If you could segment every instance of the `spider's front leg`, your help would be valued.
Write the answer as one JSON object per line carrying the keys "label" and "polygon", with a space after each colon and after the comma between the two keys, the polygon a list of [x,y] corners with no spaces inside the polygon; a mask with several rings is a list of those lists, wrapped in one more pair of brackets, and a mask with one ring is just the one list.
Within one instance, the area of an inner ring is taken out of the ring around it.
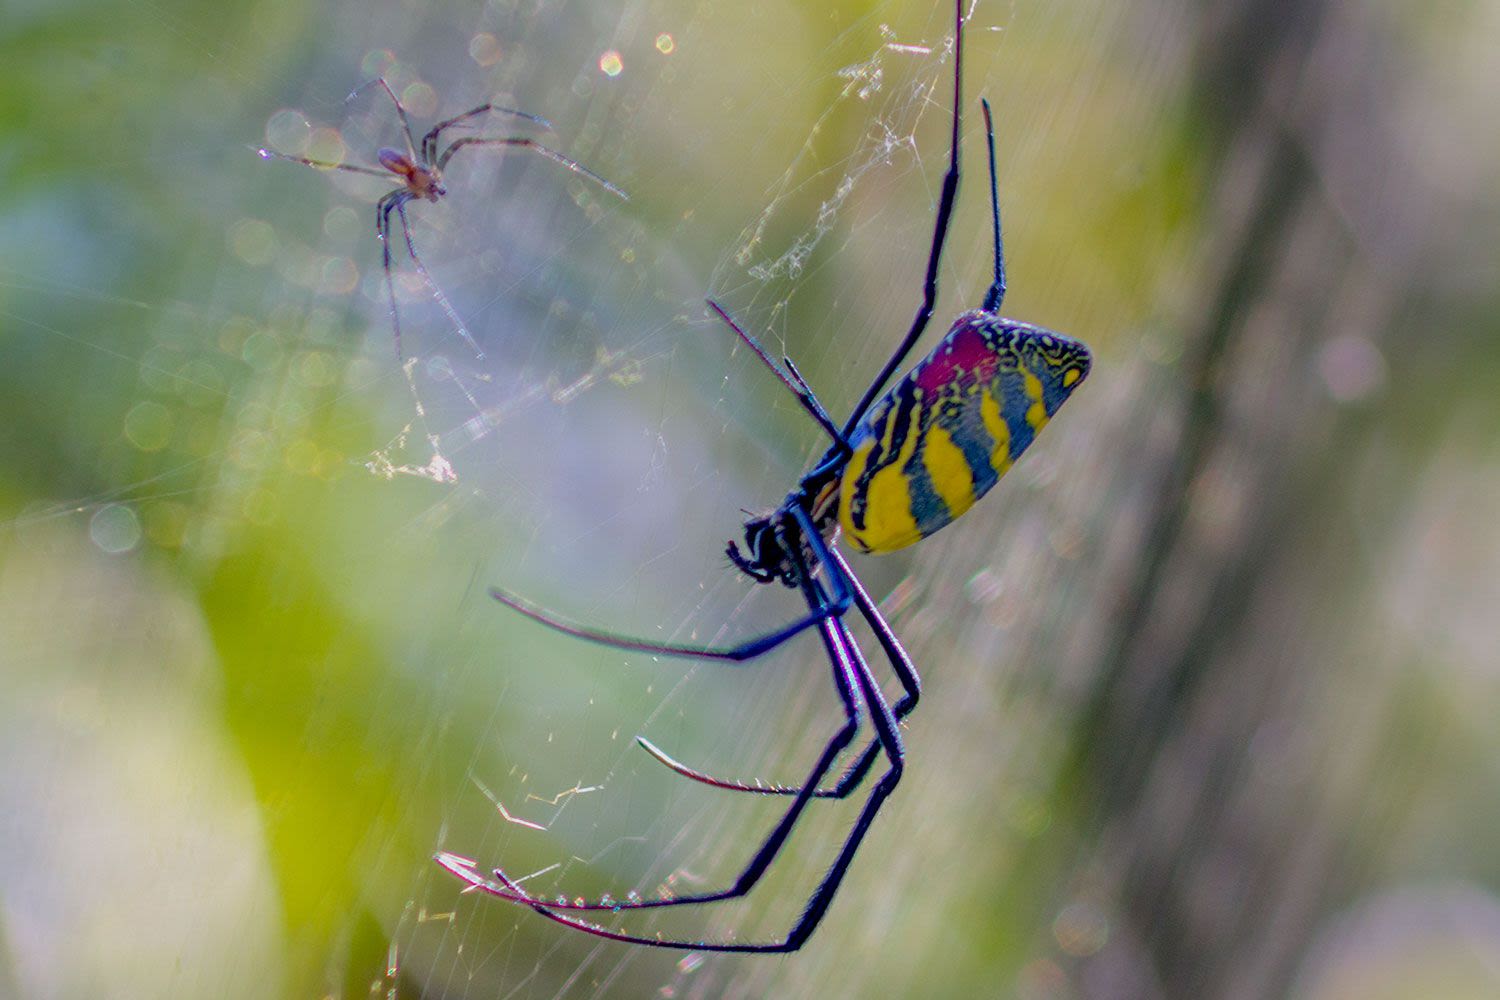
{"label": "spider's front leg", "polygon": [[528,137],[501,137],[497,138],[465,137],[455,140],[438,158],[435,167],[440,173],[445,170],[452,157],[463,148],[471,146],[510,146],[529,150],[543,156],[588,179],[623,200],[628,202],[629,196],[625,191],[576,161]]}
{"label": "spider's front leg", "polygon": [[440,135],[447,129],[464,124],[487,113],[506,114],[533,122],[550,132],[554,129],[552,123],[544,117],[515,109],[487,102],[470,110],[439,122],[423,137],[422,144],[423,163],[430,166],[435,162]]}

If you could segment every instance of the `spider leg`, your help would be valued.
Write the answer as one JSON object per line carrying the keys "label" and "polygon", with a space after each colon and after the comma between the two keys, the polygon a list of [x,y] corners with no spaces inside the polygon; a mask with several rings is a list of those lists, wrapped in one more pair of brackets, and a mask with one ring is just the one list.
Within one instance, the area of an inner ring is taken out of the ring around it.
{"label": "spider leg", "polygon": [[853,452],[845,436],[841,434],[836,426],[789,358],[784,359],[787,366],[786,371],[776,364],[759,343],[740,326],[716,301],[709,299],[706,304],[730,328],[797,398],[800,404],[830,437],[839,453],[847,455]]}
{"label": "spider leg", "polygon": [[413,134],[407,113],[401,102],[384,77],[378,77],[375,82],[386,92],[394,104],[402,124],[408,155],[412,161],[416,161],[417,155]]}
{"label": "spider leg", "polygon": [[280,159],[298,163],[321,169],[332,169],[382,178],[389,181],[392,177],[388,171],[375,169],[353,164],[316,160],[300,156],[289,155],[264,148],[255,148],[258,155],[264,159]]}
{"label": "spider leg", "polygon": [[907,333],[859,401],[843,428],[844,437],[848,437],[876,399],[893,373],[898,369],[927,326],[935,306],[939,266],[953,211],[960,174],[959,166],[963,37],[963,0],[955,0],[956,22],[954,49],[953,106],[949,165],[943,181],[923,286],[923,298]]}
{"label": "spider leg", "polygon": [[621,189],[572,159],[529,138],[521,137],[491,138],[465,137],[456,140],[442,153],[437,162],[437,171],[442,172],[457,151],[468,146],[513,146],[532,150],[578,174],[587,178],[623,200],[629,201],[629,196]]}
{"label": "spider leg", "polygon": [[[837,573],[850,585],[855,605],[871,627],[897,678],[904,690],[892,711],[893,717],[898,723],[912,712],[920,701],[921,681],[915,665],[885,618],[837,548],[829,545],[830,556]],[[841,777],[831,797],[842,798],[860,784],[874,762],[878,751],[878,743],[871,743],[862,753],[860,757]]]}
{"label": "spider leg", "polygon": [[437,123],[423,138],[422,144],[423,162],[430,165],[436,153],[439,136],[443,131],[489,112],[505,114],[531,121],[550,131],[553,127],[549,120],[541,116],[488,102],[468,111]]}
{"label": "spider leg", "polygon": [[[894,716],[841,618],[825,621],[822,631],[829,656],[840,665],[834,674],[851,673],[856,690],[846,693],[847,680],[839,688],[849,712],[861,699],[869,706],[879,745],[892,763],[870,794],[835,861],[812,894],[795,924],[782,941],[753,943],[696,941],[637,936],[605,928],[558,911],[607,909],[611,910],[656,908],[660,906],[717,901],[745,894],[774,858],[800,809],[813,797],[815,785],[831,765],[833,756],[852,739],[856,718],[852,715],[828,747],[781,823],[763,845],[736,887],[753,873],[753,877],[740,891],[677,897],[672,899],[621,903],[551,903],[533,898],[497,868],[489,878],[475,870],[470,862],[453,855],[439,855],[438,862],[477,890],[532,907],[535,912],[567,927],[609,940],[658,947],[717,952],[770,953],[795,951],[807,940],[826,912],[878,810],[899,781],[904,767],[904,752]],[[809,601],[826,599],[813,588],[822,589],[804,578]]]}
{"label": "spider leg", "polygon": [[[636,743],[653,758],[677,774],[708,786],[733,791],[772,795],[797,795],[801,790],[800,786],[771,783],[757,779],[747,780],[719,778],[678,761],[644,736],[637,735]],[[831,797],[832,791],[820,788],[813,792],[814,799]]]}
{"label": "spider leg", "polygon": [[469,345],[478,359],[483,359],[485,355],[446,296],[427,270],[417,254],[411,233],[405,208],[405,198],[396,205],[409,255],[416,269],[431,293],[446,314],[450,322]]}
{"label": "spider leg", "polygon": [[985,122],[988,151],[988,161],[991,184],[992,219],[994,256],[994,280],[980,307],[987,312],[998,312],[1006,291],[1006,282],[995,158],[995,145],[990,106],[987,100],[981,98],[981,103]]}
{"label": "spider leg", "polygon": [[[828,548],[832,564],[851,589],[855,606],[871,626],[904,691],[891,712],[898,722],[910,714],[920,700],[920,679],[913,663],[887,622],[838,549],[830,544]],[[637,736],[637,743],[655,759],[678,774],[703,784],[727,790],[769,795],[796,795],[800,790],[797,786],[773,783],[757,779],[749,781],[719,778],[686,765],[672,757],[645,737]],[[814,798],[843,799],[860,785],[874,763],[881,748],[878,739],[866,745],[860,755],[831,788],[820,788],[814,794]]]}
{"label": "spider leg", "polygon": [[397,307],[391,263],[390,236],[390,215],[393,209],[402,204],[411,197],[407,189],[399,188],[385,195],[377,204],[377,236],[382,243],[384,276],[389,300],[389,306],[393,329],[396,354],[399,362],[402,356],[400,320]]}
{"label": "spider leg", "polygon": [[[591,628],[569,621],[517,596],[496,588],[490,588],[490,595],[499,602],[543,625],[565,634],[613,648],[655,655],[740,662],[754,658],[780,645],[803,631],[828,619],[842,616],[850,605],[852,598],[848,583],[841,572],[833,571],[829,573],[831,591],[823,600],[809,603],[809,613],[785,626],[732,647],[724,647],[678,644],[661,644]],[[813,526],[810,517],[799,508],[793,507],[793,514],[807,540],[819,565],[834,565],[830,548]]]}
{"label": "spider leg", "polygon": [[[662,947],[724,952],[784,952],[798,949],[824,915],[878,809],[898,781],[903,767],[904,752],[891,710],[841,618],[826,619],[820,631],[833,669],[835,684],[845,708],[846,722],[831,740],[791,806],[730,890],[657,900],[544,903],[531,896],[497,868],[490,879],[473,868],[473,863],[451,854],[438,855],[437,862],[477,890],[525,905],[554,921],[595,936],[623,942]],[[703,942],[642,937],[611,931],[556,911],[643,909],[720,901],[746,894],[770,866],[825,773],[856,733],[861,701],[869,705],[879,740],[892,764],[877,785],[840,850],[838,858],[818,886],[785,941],[765,943]],[[790,550],[808,606],[827,604],[828,596],[820,583],[812,580],[795,545]]]}
{"label": "spider leg", "polygon": [[[862,696],[856,692],[857,685],[855,659],[846,650],[847,633],[838,617],[823,613],[819,619],[824,646],[832,670],[834,685],[844,709],[845,723],[828,742],[809,776],[799,790],[799,794],[731,888],[704,893],[630,903],[602,902],[576,902],[556,905],[562,908],[604,910],[649,908],[715,901],[745,895],[764,873],[785,841],[824,776],[857,733]],[[801,558],[800,546],[785,542],[792,553],[805,600],[815,615],[829,608],[829,597],[821,583],[813,580]],[[532,898],[523,893],[518,896],[491,892],[517,902],[533,902]]]}

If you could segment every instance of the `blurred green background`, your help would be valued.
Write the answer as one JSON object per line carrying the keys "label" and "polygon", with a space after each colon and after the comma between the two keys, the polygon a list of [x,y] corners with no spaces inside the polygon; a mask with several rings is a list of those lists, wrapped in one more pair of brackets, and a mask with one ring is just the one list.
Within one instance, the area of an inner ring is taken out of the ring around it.
{"label": "blurred green background", "polygon": [[[907,730],[909,764],[818,935],[789,958],[683,956],[596,941],[461,887],[429,859],[447,849],[569,896],[725,883],[775,820],[774,804],[677,779],[633,746],[638,733],[710,772],[788,782],[802,774],[839,715],[815,641],[800,641],[740,670],[623,656],[547,633],[493,604],[485,588],[500,584],[598,626],[681,642],[743,635],[796,611],[792,594],[749,585],[721,556],[743,513],[776,504],[821,443],[782,389],[703,312],[709,294],[797,364],[838,417],[854,403],[914,310],[946,150],[951,13],[942,3],[400,2],[6,2],[0,36],[0,997],[851,996],[1458,998],[1500,995],[1499,529],[1500,133],[1484,108],[1500,84],[1500,7],[1337,0],[979,1],[968,36],[964,182],[931,339],[987,287],[988,235],[977,96],[995,104],[1011,286],[1005,313],[1071,333],[1096,349],[1095,374],[989,501],[914,551],[855,564],[924,670],[927,694]],[[547,141],[631,192],[624,204],[540,158],[470,149],[452,163],[446,202],[412,207],[413,238],[486,352],[476,358],[401,263],[404,359],[394,356],[372,223],[382,183],[258,158],[258,146],[367,163],[400,132],[379,91],[348,91],[383,73],[422,127],[493,97],[552,119]],[[854,813],[828,803],[747,901],[619,921],[632,932],[772,938],[790,925]]]}

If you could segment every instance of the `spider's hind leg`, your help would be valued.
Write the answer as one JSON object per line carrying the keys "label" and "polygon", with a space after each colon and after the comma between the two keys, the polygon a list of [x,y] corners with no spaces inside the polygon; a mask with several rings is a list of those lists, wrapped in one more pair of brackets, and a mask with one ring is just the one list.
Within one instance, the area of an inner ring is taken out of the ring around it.
{"label": "spider's hind leg", "polygon": [[377,218],[376,233],[382,245],[382,262],[392,324],[395,350],[398,361],[402,359],[402,336],[393,278],[390,244],[390,214],[410,196],[404,189],[397,189],[384,196],[377,205],[376,214]]}
{"label": "spider's hind leg", "polygon": [[[771,795],[796,795],[801,791],[800,786],[767,782],[760,779],[743,780],[719,778],[680,762],[645,737],[637,735],[636,743],[652,757],[675,773],[705,785],[732,791]],[[813,792],[813,798],[844,797],[835,789],[819,788]]]}
{"label": "spider's hind leg", "polygon": [[[405,202],[408,198],[397,202],[396,207],[409,255],[417,272],[455,329],[474,352],[477,359],[483,360],[485,355],[450,301],[423,264],[415,248],[405,208]],[[389,232],[388,211],[387,211],[387,237]],[[394,312],[394,292],[392,292],[393,306]]]}
{"label": "spider's hind leg", "polygon": [[[835,683],[846,709],[846,723],[826,746],[822,758],[778,826],[765,841],[734,887],[719,892],[623,903],[560,899],[551,902],[532,896],[499,868],[484,875],[472,860],[448,853],[439,854],[434,860],[476,890],[529,907],[536,913],[559,924],[598,938],[658,948],[737,953],[783,953],[797,950],[809,938],[826,913],[879,809],[898,783],[904,770],[904,753],[895,718],[841,619],[830,618],[821,625],[828,652],[835,665]],[[797,816],[832,763],[833,758],[847,748],[855,732],[862,703],[869,715],[890,766],[875,784],[836,857],[786,936],[778,941],[759,942],[690,940],[633,934],[608,928],[571,914],[581,910],[633,910],[712,902],[744,895],[759,880],[779,852]],[[808,580],[802,567],[803,589],[811,604],[829,601],[821,586]]]}

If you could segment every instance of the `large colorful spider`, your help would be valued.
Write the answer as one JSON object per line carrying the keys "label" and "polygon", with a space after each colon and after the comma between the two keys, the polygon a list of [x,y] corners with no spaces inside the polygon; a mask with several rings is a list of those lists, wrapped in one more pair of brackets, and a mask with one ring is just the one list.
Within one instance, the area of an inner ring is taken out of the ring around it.
{"label": "large colorful spider", "polygon": [[465,137],[457,139],[439,153],[439,138],[446,129],[466,124],[489,112],[517,117],[550,129],[550,122],[539,116],[488,102],[440,122],[424,135],[418,151],[406,110],[384,77],[374,80],[393,101],[402,125],[407,152],[386,148],[378,149],[377,158],[382,170],[355,164],[321,161],[260,148],[258,152],[263,159],[277,158],[323,169],[332,169],[388,179],[394,176],[401,184],[380,199],[376,208],[376,234],[382,245],[384,272],[397,356],[401,357],[401,329],[391,268],[390,217],[393,210],[398,214],[407,251],[419,275],[456,330],[480,359],[485,355],[438,284],[432,278],[415,249],[405,207],[408,201],[424,199],[436,203],[448,193],[443,181],[443,172],[457,151],[469,146],[511,146],[531,150],[590,180],[625,201],[629,196],[622,190],[575,161],[529,137]]}
{"label": "large colorful spider", "polygon": [[[994,279],[980,309],[961,314],[938,345],[887,392],[881,390],[925,330],[934,307],[939,265],[959,182],[963,0],[956,0],[951,158],[942,188],[920,306],[906,334],[841,428],[835,425],[788,358],[782,368],[714,302],[708,304],[796,396],[801,405],[831,439],[831,446],[774,512],[745,522],[743,547],[731,541],[726,552],[736,567],[758,583],[778,582],[801,592],[808,612],[782,628],[732,647],[660,644],[586,628],[497,589],[491,593],[501,603],[556,631],[619,649],[665,656],[740,661],[756,658],[810,628],[818,628],[846,718],[802,784],[795,787],[726,781],[682,765],[642,738],[640,744],[681,776],[724,789],[792,797],[785,813],[730,886],[725,888],[654,899],[547,900],[530,895],[500,869],[484,875],[474,861],[445,851],[435,860],[477,890],[524,905],[553,921],[597,937],[647,946],[718,952],[787,953],[803,946],[827,911],[881,805],[902,777],[904,752],[897,724],[917,705],[921,687],[915,666],[834,542],[840,531],[863,553],[890,552],[929,536],[962,514],[1006,472],[1090,371],[1091,356],[1086,346],[1065,336],[997,315],[1006,288],[989,106],[983,103],[988,138],[994,236]],[[748,894],[772,864],[811,800],[846,797],[859,787],[881,753],[888,762],[836,857],[783,940],[766,942],[699,941],[627,934],[568,915],[569,911],[628,911],[710,903]],[[892,708],[842,619],[852,606],[868,621],[904,692]],[[829,788],[821,784],[857,734],[862,709],[868,712],[876,737]]]}

